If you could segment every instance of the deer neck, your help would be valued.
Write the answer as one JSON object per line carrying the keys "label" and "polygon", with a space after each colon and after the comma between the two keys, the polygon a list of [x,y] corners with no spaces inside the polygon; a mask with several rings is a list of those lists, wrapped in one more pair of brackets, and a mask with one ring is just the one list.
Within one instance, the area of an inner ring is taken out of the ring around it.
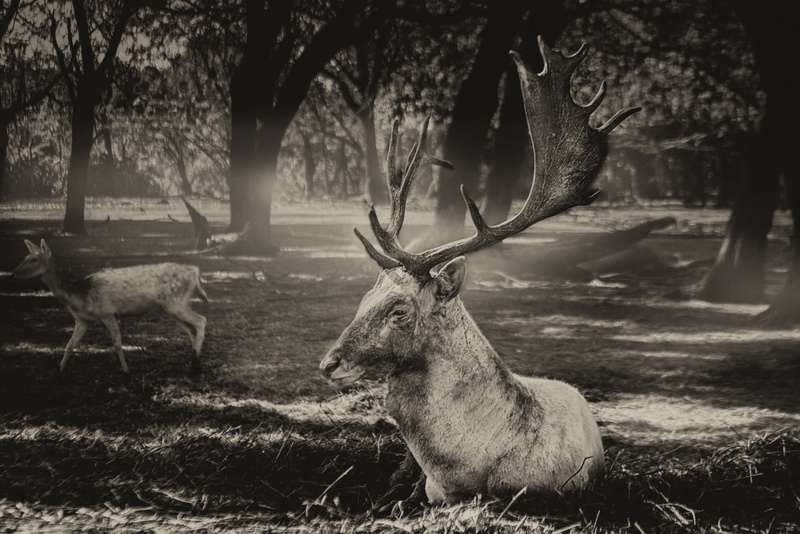
{"label": "deer neck", "polygon": [[412,450],[422,448],[437,456],[462,448],[465,440],[472,442],[493,439],[498,422],[505,425],[523,407],[526,414],[535,416],[541,408],[531,392],[522,386],[496,353],[467,312],[459,299],[455,299],[431,328],[429,338],[417,360],[425,364],[396,372],[389,379],[387,401],[387,409],[395,420]]}
{"label": "deer neck", "polygon": [[59,273],[51,261],[46,270],[41,276],[42,282],[49,288],[56,298],[71,308],[80,308],[86,297],[86,291],[88,291],[88,278],[79,282],[72,282],[68,280]]}

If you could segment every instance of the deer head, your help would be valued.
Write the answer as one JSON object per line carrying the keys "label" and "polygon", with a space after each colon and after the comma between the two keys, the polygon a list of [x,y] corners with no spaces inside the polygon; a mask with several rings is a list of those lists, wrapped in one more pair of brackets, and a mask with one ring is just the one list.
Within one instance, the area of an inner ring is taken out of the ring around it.
{"label": "deer head", "polygon": [[50,249],[43,239],[38,247],[32,242],[26,239],[24,242],[30,254],[14,269],[13,274],[14,278],[21,279],[28,279],[37,277],[46,273],[52,257],[52,254]]}
{"label": "deer head", "polygon": [[337,387],[345,387],[362,378],[378,378],[407,369],[417,369],[425,366],[425,357],[432,345],[436,345],[437,336],[427,335],[441,330],[439,323],[445,323],[452,314],[451,308],[464,280],[466,272],[466,262],[463,256],[449,262],[427,281],[423,282],[402,268],[385,269],[379,276],[375,285],[363,298],[353,321],[344,331],[336,344],[332,347],[320,366],[324,375]]}
{"label": "deer head", "polygon": [[605,97],[605,83],[587,105],[577,105],[570,96],[569,85],[572,74],[587,54],[584,45],[574,55],[566,56],[554,52],[539,38],[539,46],[544,62],[544,69],[538,74],[531,71],[516,53],[511,53],[519,73],[529,134],[534,148],[534,173],[529,195],[521,211],[505,222],[492,226],[485,222],[475,203],[462,187],[461,192],[475,228],[475,235],[417,253],[405,251],[398,240],[404,219],[406,199],[424,156],[423,152],[429,120],[424,121],[417,141],[410,150],[404,168],[397,165],[398,121],[393,122],[387,153],[387,181],[390,194],[390,220],[384,229],[373,207],[369,211],[370,224],[382,251],[378,251],[358,229],[353,229],[370,257],[383,268],[374,287],[363,298],[354,319],[319,365],[323,375],[338,386],[348,385],[361,378],[395,373],[403,369],[425,365],[426,349],[443,341],[442,334],[452,330],[454,322],[464,322],[466,314],[457,296],[465,277],[466,265],[463,255],[485,248],[523,231],[535,223],[576,206],[591,204],[600,191],[590,187],[606,155],[608,133],[640,108],[622,109],[598,129],[589,125],[589,119]]}

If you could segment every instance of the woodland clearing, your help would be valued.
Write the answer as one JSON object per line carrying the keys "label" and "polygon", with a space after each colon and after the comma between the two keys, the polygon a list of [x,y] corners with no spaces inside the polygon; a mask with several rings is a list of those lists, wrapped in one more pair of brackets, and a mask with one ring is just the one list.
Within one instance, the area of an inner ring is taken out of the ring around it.
{"label": "woodland clearing", "polygon": [[[653,532],[686,530],[708,532],[751,531],[790,532],[800,528],[800,327],[763,328],[753,318],[767,306],[710,304],[687,298],[706,270],[697,268],[666,275],[642,269],[591,279],[530,277],[524,266],[547,243],[565,236],[621,229],[652,218],[672,216],[678,223],[643,240],[667,265],[714,257],[724,234],[727,210],[689,209],[670,203],[618,208],[601,204],[560,215],[472,260],[463,300],[486,337],[515,372],[561,379],[584,391],[604,435],[608,476],[599,489],[581,496],[493,501],[485,498],[453,507],[426,509],[400,517],[367,514],[404,454],[402,441],[382,408],[383,385],[375,383],[339,394],[319,375],[318,363],[349,321],[379,271],[353,235],[351,227],[368,228],[364,207],[356,202],[278,203],[273,211],[273,236],[282,253],[269,257],[227,257],[194,254],[191,224],[180,199],[93,200],[87,204],[89,237],[58,235],[63,202],[0,203],[0,271],[8,273],[27,254],[22,239],[46,239],[63,269],[76,277],[104,268],[167,260],[199,265],[210,302],[193,304],[209,320],[202,377],[189,376],[189,344],[173,323],[156,314],[122,321],[123,342],[133,378],[125,383],[105,332],[98,326],[90,330],[63,377],[57,377],[57,365],[74,322],[40,282],[0,278],[0,524],[7,530],[180,531],[416,531]],[[789,262],[783,251],[792,227],[787,214],[779,213],[769,240],[767,283],[771,295],[781,287]],[[223,231],[228,207],[220,201],[192,200],[217,231]],[[412,206],[408,218],[411,232],[430,223],[431,212]]]}

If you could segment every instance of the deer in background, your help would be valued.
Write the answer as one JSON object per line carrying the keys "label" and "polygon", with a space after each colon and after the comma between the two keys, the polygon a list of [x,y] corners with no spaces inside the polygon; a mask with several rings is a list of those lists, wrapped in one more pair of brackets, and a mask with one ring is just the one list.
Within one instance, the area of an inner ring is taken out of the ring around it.
{"label": "deer in background", "polygon": [[529,195],[521,211],[508,221],[489,227],[463,186],[461,192],[476,230],[475,235],[414,254],[403,249],[399,240],[407,196],[423,156],[428,122],[427,118],[402,170],[396,163],[398,122],[393,125],[388,147],[387,178],[391,196],[390,221],[383,229],[373,207],[369,213],[370,224],[383,252],[378,251],[356,228],[355,232],[369,255],[383,269],[374,287],[364,296],[353,320],[320,363],[322,375],[341,388],[362,379],[388,377],[387,412],[394,418],[411,453],[425,476],[425,491],[429,501],[451,503],[480,494],[498,496],[525,490],[536,492],[563,492],[587,488],[604,473],[604,452],[598,428],[584,396],[562,381],[520,376],[512,373],[477,327],[458,296],[466,276],[465,254],[491,246],[571,207],[590,204],[599,192],[590,187],[606,154],[606,135],[638,108],[621,110],[598,129],[589,125],[589,117],[599,106],[605,94],[605,83],[591,103],[580,107],[570,96],[569,81],[586,54],[584,46],[572,57],[555,53],[539,40],[545,67],[540,74],[534,73],[512,52],[520,77],[530,136],[534,146],[534,176]]}
{"label": "deer in background", "polygon": [[199,358],[205,335],[206,318],[192,310],[189,302],[193,295],[199,296],[203,301],[208,302],[208,298],[201,285],[198,268],[193,266],[165,263],[102,270],[78,280],[69,280],[61,276],[55,269],[51,250],[43,239],[39,247],[25,239],[29,254],[13,272],[14,278],[23,279],[40,277],[58,299],[65,304],[75,320],[75,327],[60,363],[60,372],[64,371],[72,353],[86,332],[90,322],[100,322],[109,332],[123,372],[129,376],[129,370],[124,356],[118,322],[118,317],[143,314],[153,310],[162,310],[172,317],[187,333],[193,346],[192,369],[195,374],[203,371]]}

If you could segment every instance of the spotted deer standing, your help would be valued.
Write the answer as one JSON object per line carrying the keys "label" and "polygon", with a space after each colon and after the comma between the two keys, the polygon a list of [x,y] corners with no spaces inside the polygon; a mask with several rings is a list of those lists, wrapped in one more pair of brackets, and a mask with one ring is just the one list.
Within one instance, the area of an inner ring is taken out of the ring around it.
{"label": "spotted deer standing", "polygon": [[124,355],[118,321],[118,317],[144,314],[153,310],[162,310],[172,317],[187,333],[193,346],[192,369],[195,373],[203,372],[199,357],[205,335],[206,318],[190,309],[190,300],[195,294],[208,303],[208,298],[201,285],[198,268],[193,266],[165,263],[102,270],[78,280],[69,280],[60,275],[55,269],[51,250],[43,239],[39,247],[25,239],[29,254],[13,272],[14,278],[23,279],[40,277],[58,299],[65,304],[75,320],[75,327],[60,364],[60,372],[64,371],[72,353],[86,332],[90,322],[100,322],[110,333],[123,373],[130,374]]}
{"label": "spotted deer standing", "polygon": [[526,489],[532,492],[563,492],[588,488],[604,472],[604,452],[598,428],[584,396],[562,381],[520,376],[511,372],[476,326],[458,296],[466,276],[465,254],[486,248],[568,208],[590,204],[599,192],[590,187],[606,154],[606,135],[639,108],[623,109],[597,130],[589,125],[589,117],[599,106],[605,94],[605,83],[591,102],[583,107],[573,101],[569,91],[570,77],[586,55],[584,46],[572,57],[555,53],[539,39],[545,68],[536,75],[512,52],[520,76],[530,136],[535,149],[533,182],[525,206],[511,220],[489,227],[465,189],[461,191],[476,231],[472,236],[417,253],[404,250],[399,241],[407,197],[421,160],[427,129],[427,119],[403,169],[396,167],[398,123],[394,123],[388,147],[387,179],[391,195],[391,216],[384,230],[372,208],[369,213],[370,225],[384,253],[378,251],[356,228],[355,232],[369,255],[383,269],[374,287],[364,296],[353,320],[320,363],[322,374],[340,388],[364,378],[388,377],[387,410],[396,422],[411,454],[425,474],[425,491],[429,501],[450,503],[479,494],[502,495]]}

